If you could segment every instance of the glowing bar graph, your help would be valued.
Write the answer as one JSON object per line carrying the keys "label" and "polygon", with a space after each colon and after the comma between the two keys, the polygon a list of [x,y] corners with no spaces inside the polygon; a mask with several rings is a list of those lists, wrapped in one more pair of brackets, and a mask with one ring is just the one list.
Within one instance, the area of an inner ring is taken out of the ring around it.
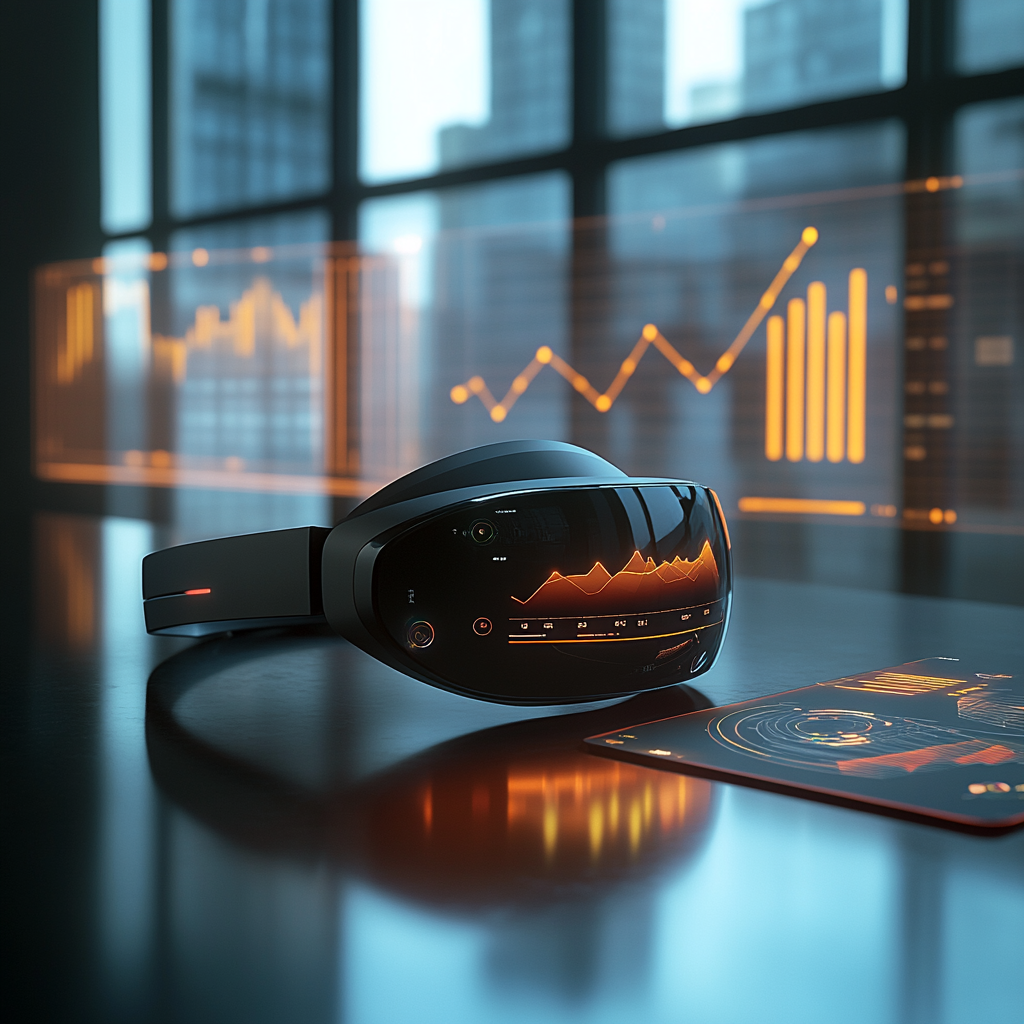
{"label": "glowing bar graph", "polygon": [[812,462],[821,462],[825,453],[825,411],[826,345],[826,288],[822,282],[812,282],[808,288],[807,303],[807,405],[806,409],[807,423],[806,449],[807,459]]}
{"label": "glowing bar graph", "polygon": [[777,315],[769,318],[767,325],[767,382],[766,405],[765,446],[766,457],[772,461],[779,461],[783,454],[784,406],[784,374],[785,362],[784,339],[784,322],[782,317]]}
{"label": "glowing bar graph", "polygon": [[827,288],[821,281],[809,284],[806,300],[795,297],[788,302],[785,324],[781,316],[770,316],[767,323],[765,453],[767,460],[809,461],[864,462],[865,452],[867,325],[867,273],[862,267],[851,270],[848,283],[848,313],[827,310]]}
{"label": "glowing bar graph", "polygon": [[838,515],[845,516],[863,516],[867,510],[865,504],[859,501],[761,497],[741,497],[738,502],[738,507],[741,512],[796,514]]}
{"label": "glowing bar graph", "polygon": [[864,269],[858,268],[851,271],[849,277],[848,321],[848,376],[847,443],[847,459],[853,463],[862,463],[865,456],[867,300],[867,275]]}
{"label": "glowing bar graph", "polygon": [[846,315],[840,311],[835,311],[828,315],[828,371],[827,394],[827,457],[830,462],[835,463],[841,462],[844,456],[845,425],[846,353]]}
{"label": "glowing bar graph", "polygon": [[803,299],[795,298],[789,301],[787,308],[787,366],[786,421],[786,458],[790,461],[801,461],[804,453],[804,431],[805,337],[806,308]]}
{"label": "glowing bar graph", "polygon": [[57,354],[57,380],[63,384],[73,383],[79,376],[83,368],[94,359],[94,322],[96,311],[92,284],[84,282],[68,287],[66,295],[66,311],[64,341]]}

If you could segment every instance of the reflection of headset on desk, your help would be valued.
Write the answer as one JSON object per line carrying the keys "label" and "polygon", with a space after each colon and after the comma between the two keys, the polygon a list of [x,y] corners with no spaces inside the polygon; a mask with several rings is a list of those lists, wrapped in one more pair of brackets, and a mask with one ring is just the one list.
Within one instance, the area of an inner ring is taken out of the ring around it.
{"label": "reflection of headset on desk", "polygon": [[721,505],[711,489],[681,480],[629,478],[600,457],[572,445],[547,441],[514,441],[477,448],[436,462],[397,480],[361,504],[332,530],[311,527],[212,540],[154,552],[143,561],[143,590],[147,627],[150,633],[197,636],[258,627],[324,622],[383,663],[436,686],[486,700],[522,704],[548,704],[601,699],[667,686],[701,675],[714,663],[727,627],[731,590],[730,544]]}
{"label": "reflection of headset on desk", "polygon": [[[191,728],[187,700],[207,687],[218,693],[250,677],[249,664],[281,650],[298,663],[330,648],[332,640],[294,630],[212,641],[178,653],[154,669],[147,688],[146,739],[150,767],[160,789],[185,811],[234,843],[289,861],[315,862],[349,870],[393,894],[450,910],[507,906],[548,907],[553,900],[591,900],[607,896],[617,883],[642,883],[666,869],[675,870],[703,846],[715,808],[714,789],[708,781],[594,756],[581,747],[580,738],[632,721],[659,719],[710,707],[710,700],[687,685],[641,694],[624,703],[497,725],[447,740],[364,777],[361,764],[335,778],[302,782],[279,770],[254,738],[247,754],[233,741],[215,740],[217,707],[232,725],[236,720],[228,703],[205,702],[204,729]],[[355,733],[341,732],[326,717],[301,716],[333,739],[316,747],[337,748]],[[334,672],[362,657],[342,646]],[[596,847],[594,809],[599,804],[603,817]],[[386,715],[390,694],[374,713]],[[386,672],[372,678],[387,690]],[[365,722],[358,712],[346,718],[346,726],[357,720]]]}

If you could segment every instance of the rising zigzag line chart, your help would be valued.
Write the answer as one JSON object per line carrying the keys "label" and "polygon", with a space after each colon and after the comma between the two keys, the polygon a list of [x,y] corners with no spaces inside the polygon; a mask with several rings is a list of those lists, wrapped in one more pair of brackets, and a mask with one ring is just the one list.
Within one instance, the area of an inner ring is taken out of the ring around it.
{"label": "rising zigzag line chart", "polygon": [[728,372],[764,318],[774,306],[780,292],[800,265],[806,253],[818,241],[818,230],[811,225],[803,230],[799,243],[786,258],[768,288],[734,340],[716,362],[714,368],[706,375],[701,374],[675,349],[654,324],[645,324],[640,338],[621,365],[615,378],[604,393],[598,392],[591,382],[547,346],[541,346],[529,364],[514,379],[501,401],[496,400],[483,378],[475,376],[451,389],[450,396],[454,403],[463,404],[473,395],[477,396],[495,422],[503,422],[516,401],[526,390],[544,366],[549,365],[564,378],[600,413],[609,411],[651,344],[702,394],[707,394],[722,376]]}

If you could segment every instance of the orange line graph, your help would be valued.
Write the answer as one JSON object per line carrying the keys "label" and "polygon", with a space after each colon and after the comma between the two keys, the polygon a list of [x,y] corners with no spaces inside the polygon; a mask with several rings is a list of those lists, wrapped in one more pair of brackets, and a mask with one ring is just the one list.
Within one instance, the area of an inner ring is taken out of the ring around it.
{"label": "orange line graph", "polygon": [[601,394],[587,379],[547,346],[540,346],[529,364],[515,378],[501,401],[497,401],[481,376],[475,376],[451,389],[450,396],[454,403],[463,404],[473,395],[477,396],[495,422],[502,422],[515,403],[545,365],[549,365],[574,387],[599,412],[607,412],[613,405],[651,344],[702,394],[707,394],[722,376],[728,372],[766,315],[773,307],[782,289],[799,266],[805,254],[818,240],[818,230],[811,225],[802,231],[800,241],[787,257],[736,337],[708,374],[703,375],[671,345],[654,324],[648,323],[607,390]]}

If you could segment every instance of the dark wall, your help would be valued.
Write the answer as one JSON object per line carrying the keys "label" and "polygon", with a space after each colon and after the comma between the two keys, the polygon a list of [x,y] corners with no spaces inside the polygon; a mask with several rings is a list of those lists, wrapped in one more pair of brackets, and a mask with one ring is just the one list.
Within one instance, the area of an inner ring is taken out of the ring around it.
{"label": "dark wall", "polygon": [[[15,674],[26,649],[19,641],[30,628],[31,588],[31,366],[32,272],[41,262],[96,255],[100,248],[99,206],[98,7],[96,0],[18,0],[0,4],[0,325],[0,582],[0,656],[7,674]],[[12,689],[1,686],[4,703],[19,698]]]}
{"label": "dark wall", "polygon": [[11,513],[15,504],[25,507],[30,483],[30,392],[31,278],[34,266],[46,261],[97,255],[101,246],[100,207],[98,53],[98,5],[96,0],[33,0],[0,4],[0,106],[2,150],[0,162],[0,344],[0,451],[4,512]]}
{"label": "dark wall", "polygon": [[[14,881],[4,892],[5,912],[33,925],[16,934],[7,928],[0,949],[0,982],[19,1019],[70,1019],[50,1010],[68,998],[45,980],[40,951],[57,958],[88,921],[88,909],[73,882],[74,867],[60,854],[88,811],[91,791],[87,773],[81,775],[85,785],[67,787],[67,763],[80,764],[82,739],[63,726],[59,703],[51,702],[46,726],[27,712],[41,699],[28,674],[29,645],[23,641],[31,633],[32,483],[30,464],[32,271],[38,264],[56,259],[91,256],[99,252],[98,25],[96,0],[10,0],[0,5],[0,303],[0,611],[0,768],[6,781],[0,801],[0,814],[8,837],[34,830],[51,838],[43,862],[27,856],[41,845],[3,843],[1,875]],[[26,881],[32,869],[51,883],[35,890]],[[63,785],[65,795],[59,805],[52,800]],[[35,1011],[19,1000],[30,993]],[[20,783],[31,777],[35,789]]]}

